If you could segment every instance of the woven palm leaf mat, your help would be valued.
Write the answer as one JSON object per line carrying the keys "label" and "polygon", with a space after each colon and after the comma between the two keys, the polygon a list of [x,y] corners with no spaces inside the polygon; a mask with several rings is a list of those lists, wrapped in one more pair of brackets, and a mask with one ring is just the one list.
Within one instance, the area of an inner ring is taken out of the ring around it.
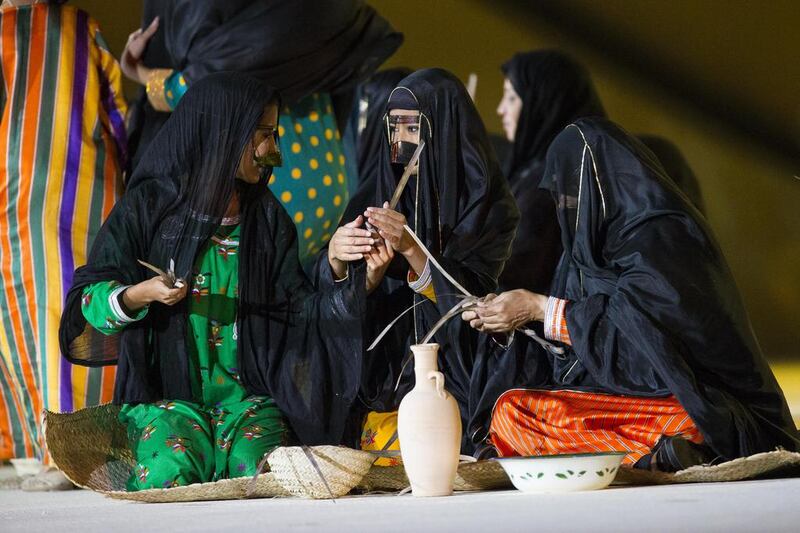
{"label": "woven palm leaf mat", "polygon": [[641,484],[663,484],[720,482],[737,481],[764,477],[795,476],[800,475],[800,453],[791,452],[783,450],[775,450],[737,459],[711,466],[694,466],[675,473],[652,472],[638,469],[621,468],[614,483]]}
{"label": "woven palm leaf mat", "polygon": [[[295,447],[279,447],[268,457],[270,471],[255,478],[238,478],[172,488],[127,492],[124,487],[135,462],[129,446],[126,428],[118,421],[119,407],[111,404],[88,408],[69,414],[45,412],[45,433],[49,450],[55,463],[73,483],[81,487],[100,492],[112,498],[157,503],[278,497],[335,498],[354,492],[398,492],[410,484],[402,466],[372,466],[376,456],[368,452],[337,446]],[[800,454],[778,450],[711,466],[697,466],[672,474],[626,469],[620,469],[616,482],[635,484],[655,484],[734,481],[787,473],[800,474]],[[455,482],[455,489],[461,491],[489,490],[511,488],[511,483],[498,463],[493,460],[460,464]]]}

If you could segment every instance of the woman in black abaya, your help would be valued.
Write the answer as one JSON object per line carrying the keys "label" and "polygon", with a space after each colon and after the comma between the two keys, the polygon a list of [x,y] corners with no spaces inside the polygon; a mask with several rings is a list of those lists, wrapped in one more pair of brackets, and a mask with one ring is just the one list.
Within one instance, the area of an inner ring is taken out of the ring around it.
{"label": "woman in black abaya", "polygon": [[545,334],[565,351],[554,355],[533,344],[521,355],[512,349],[497,358],[513,363],[489,373],[495,380],[495,393],[509,373],[515,377],[493,408],[490,441],[502,455],[535,455],[611,450],[627,451],[625,461],[672,471],[715,458],[732,459],[781,447],[797,450],[798,436],[783,395],[758,346],[728,266],[705,220],[671,181],[653,155],[640,142],[606,119],[582,119],[563,129],[548,149],[543,183],[555,196],[564,252],[548,296],[524,290],[504,292],[463,316],[472,326],[487,333],[506,333],[525,323],[543,321]]}
{"label": "woman in black abaya", "polygon": [[[375,288],[368,300],[368,310],[364,324],[365,338],[372,341],[389,322],[414,303],[419,305],[401,319],[375,349],[367,353],[360,397],[368,410],[385,413],[396,410],[400,400],[413,385],[413,365],[403,366],[411,344],[418,342],[457,301],[458,290],[436,270],[402,226],[407,223],[443,267],[469,292],[479,296],[493,290],[508,254],[519,214],[491,147],[482,122],[462,82],[442,69],[425,69],[409,75],[392,92],[386,108],[385,135],[381,138],[379,175],[374,183],[366,182],[347,207],[344,220],[349,222],[333,236],[327,256],[322,255],[318,263],[322,276],[331,279],[343,276],[342,267],[370,249],[374,238],[387,241],[396,256],[387,271],[367,275]],[[462,348],[473,343],[473,332],[462,329],[451,330],[444,328],[433,339],[440,344],[440,368],[446,374],[448,390],[466,406],[473,365]],[[388,209],[397,181],[412,152],[420,141],[426,142],[415,174],[411,178],[395,210]],[[377,423],[385,440],[392,434],[394,423],[376,419],[374,425],[368,419],[367,436]],[[361,227],[366,219],[379,233],[373,234]],[[380,446],[380,439],[368,445]]]}
{"label": "woman in black abaya", "polygon": [[[63,354],[74,364],[118,364],[115,398],[130,428],[139,468],[129,483],[131,489],[149,488],[148,472],[157,472],[180,484],[248,473],[265,450],[256,447],[238,463],[229,462],[250,442],[283,441],[279,433],[283,417],[303,444],[339,443],[359,383],[361,364],[361,317],[365,286],[363,266],[350,267],[348,281],[316,293],[299,266],[295,225],[265,185],[273,166],[281,162],[277,142],[278,96],[271,87],[238,73],[208,75],[189,90],[140,163],[126,193],[99,232],[86,266],[77,269],[62,318],[61,341]],[[139,447],[149,445],[153,431],[178,455],[200,454],[180,467],[148,464]],[[138,259],[166,270],[173,265],[179,283],[154,276]],[[186,435],[166,418],[183,415],[197,432]],[[196,470],[214,463],[209,453],[216,455],[216,470]],[[270,408],[266,422],[257,416]]]}

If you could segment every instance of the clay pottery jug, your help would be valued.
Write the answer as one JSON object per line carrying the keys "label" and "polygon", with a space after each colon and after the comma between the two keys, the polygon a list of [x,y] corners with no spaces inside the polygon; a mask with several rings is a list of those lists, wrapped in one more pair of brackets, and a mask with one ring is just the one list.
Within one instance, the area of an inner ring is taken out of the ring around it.
{"label": "clay pottery jug", "polygon": [[416,383],[414,388],[402,399],[398,414],[398,433],[402,459],[414,496],[451,496],[459,460],[461,436],[461,421],[457,402],[444,388],[444,375],[438,371],[438,343],[411,345],[414,358]]}

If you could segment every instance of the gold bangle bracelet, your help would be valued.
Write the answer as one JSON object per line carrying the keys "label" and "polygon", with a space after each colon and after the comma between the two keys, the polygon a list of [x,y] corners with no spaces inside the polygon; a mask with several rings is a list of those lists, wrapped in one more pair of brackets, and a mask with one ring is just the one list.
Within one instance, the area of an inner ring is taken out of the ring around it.
{"label": "gold bangle bracelet", "polygon": [[165,83],[168,77],[173,73],[173,69],[153,69],[148,77],[146,89],[148,100],[153,108],[158,111],[165,112],[171,112],[172,110],[167,102],[165,94]]}

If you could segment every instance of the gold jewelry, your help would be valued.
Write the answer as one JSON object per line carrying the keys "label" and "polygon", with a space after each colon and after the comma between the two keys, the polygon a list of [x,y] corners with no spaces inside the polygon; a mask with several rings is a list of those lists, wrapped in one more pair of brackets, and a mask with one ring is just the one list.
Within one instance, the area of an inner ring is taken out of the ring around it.
{"label": "gold jewelry", "polygon": [[165,112],[173,111],[167,102],[165,92],[165,83],[168,77],[173,73],[173,69],[153,69],[150,73],[146,85],[146,91],[148,100],[153,108],[158,111]]}

